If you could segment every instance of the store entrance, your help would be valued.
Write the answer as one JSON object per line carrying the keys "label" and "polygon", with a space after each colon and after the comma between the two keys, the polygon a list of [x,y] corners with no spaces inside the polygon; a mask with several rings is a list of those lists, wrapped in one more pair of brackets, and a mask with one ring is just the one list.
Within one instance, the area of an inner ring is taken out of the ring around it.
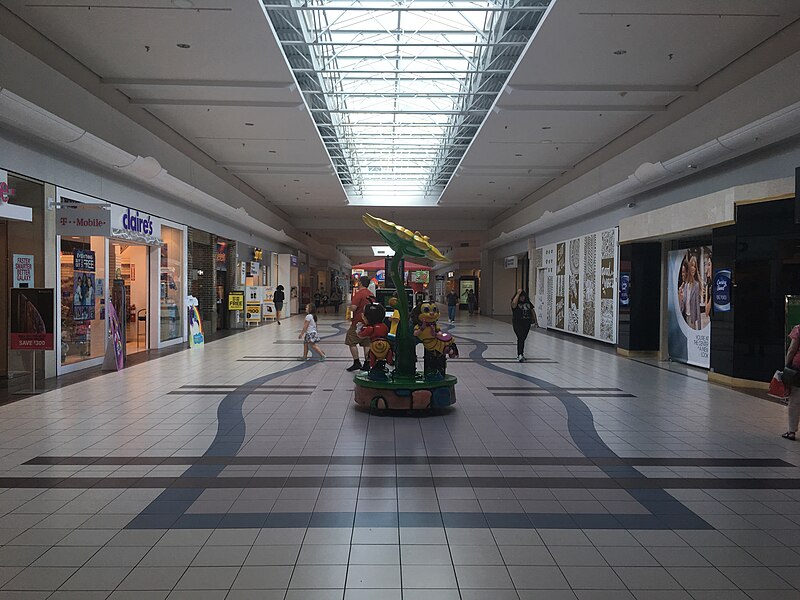
{"label": "store entrance", "polygon": [[5,316],[9,314],[8,299],[10,285],[9,280],[8,266],[9,262],[6,258],[8,254],[8,242],[7,221],[0,218],[0,257],[3,257],[0,261],[0,378],[4,378],[8,376],[8,352],[6,340],[8,339],[8,323]]}
{"label": "store entrance", "polygon": [[111,288],[111,299],[120,321],[124,325],[126,356],[138,352],[146,350],[150,347],[148,332],[149,305],[150,291],[149,262],[150,246],[109,240],[109,267],[114,276]]}

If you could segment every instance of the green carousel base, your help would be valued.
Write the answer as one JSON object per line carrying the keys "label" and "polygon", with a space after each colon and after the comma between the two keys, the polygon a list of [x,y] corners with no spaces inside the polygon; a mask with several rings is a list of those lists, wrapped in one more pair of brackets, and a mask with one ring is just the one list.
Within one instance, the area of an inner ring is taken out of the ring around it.
{"label": "green carousel base", "polygon": [[456,402],[455,387],[458,378],[446,374],[442,380],[434,381],[427,381],[422,378],[422,374],[418,373],[416,378],[412,380],[386,381],[371,380],[365,372],[354,376],[355,390],[354,398],[357,405],[367,408],[381,410],[400,410],[409,411],[437,409],[449,407]]}

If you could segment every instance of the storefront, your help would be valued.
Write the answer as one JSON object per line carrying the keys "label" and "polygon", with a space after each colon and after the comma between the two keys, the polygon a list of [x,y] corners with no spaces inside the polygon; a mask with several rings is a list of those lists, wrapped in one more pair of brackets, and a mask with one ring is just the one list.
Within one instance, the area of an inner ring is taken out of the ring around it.
{"label": "storefront", "polygon": [[[0,171],[0,379],[10,378],[30,372],[30,352],[9,350],[7,341],[9,337],[9,289],[14,288],[32,288],[45,286],[45,184],[16,174]],[[37,351],[36,364],[39,378],[44,372],[44,351]]]}
{"label": "storefront", "polygon": [[617,275],[619,262],[618,249],[618,228],[613,228],[537,248],[535,262],[537,268],[534,304],[541,325],[553,329],[586,337],[613,344],[617,342],[617,325],[618,303]]}
{"label": "storefront", "polygon": [[124,356],[147,350],[183,343],[186,339],[187,254],[186,249],[186,227],[134,209],[58,188],[56,225],[60,290],[60,317],[57,321],[57,337],[60,341],[59,374],[101,364],[105,353],[107,320],[112,309],[120,322]]}
{"label": "storefront", "polygon": [[772,374],[783,364],[787,329],[795,323],[787,311],[791,296],[800,294],[800,226],[795,223],[794,180],[782,179],[733,187],[628,218],[620,222],[622,269],[620,284],[624,285],[626,306],[620,311],[620,334],[619,351],[624,354],[651,353],[662,360],[683,363],[709,370],[708,380],[748,387],[766,386]]}
{"label": "storefront", "polygon": [[236,242],[192,227],[188,227],[188,293],[196,299],[206,341],[213,340],[220,332],[234,328],[229,324],[235,321],[228,308],[228,292],[234,289],[236,269]]}

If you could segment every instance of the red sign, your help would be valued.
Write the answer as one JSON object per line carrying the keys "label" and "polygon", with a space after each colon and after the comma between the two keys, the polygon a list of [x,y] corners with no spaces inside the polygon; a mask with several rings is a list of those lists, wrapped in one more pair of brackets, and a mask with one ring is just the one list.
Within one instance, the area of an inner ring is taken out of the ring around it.
{"label": "red sign", "polygon": [[53,288],[16,288],[11,290],[10,306],[11,310],[10,329],[10,350],[54,350],[54,301],[55,297]]}
{"label": "red sign", "polygon": [[10,197],[15,195],[15,189],[9,187],[6,181],[0,181],[0,202],[4,203],[8,203]]}

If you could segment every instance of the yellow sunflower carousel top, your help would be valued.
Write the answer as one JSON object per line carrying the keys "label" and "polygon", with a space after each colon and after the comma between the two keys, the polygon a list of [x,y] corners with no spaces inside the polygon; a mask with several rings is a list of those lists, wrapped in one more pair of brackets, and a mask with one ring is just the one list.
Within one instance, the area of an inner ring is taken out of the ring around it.
{"label": "yellow sunflower carousel top", "polygon": [[429,241],[429,237],[410,230],[394,223],[371,215],[367,213],[362,218],[365,224],[379,234],[384,241],[397,253],[405,256],[424,257],[439,262],[448,262],[447,258],[434,246]]}

